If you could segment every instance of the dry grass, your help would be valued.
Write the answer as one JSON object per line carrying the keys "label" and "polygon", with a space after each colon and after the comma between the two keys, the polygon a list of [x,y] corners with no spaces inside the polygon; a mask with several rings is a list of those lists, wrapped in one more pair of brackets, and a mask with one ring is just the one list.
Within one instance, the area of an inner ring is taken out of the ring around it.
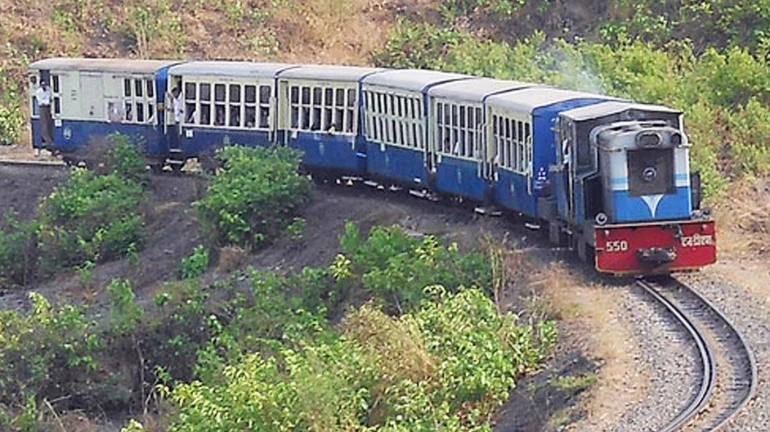
{"label": "dry grass", "polygon": [[385,377],[391,382],[401,381],[406,379],[417,382],[429,379],[435,374],[436,361],[427,351],[419,332],[404,321],[391,317],[369,305],[365,305],[355,311],[347,315],[342,325],[346,335],[360,344],[365,350],[379,359],[380,369]]}
{"label": "dry grass", "polygon": [[748,255],[750,257],[770,252],[770,247],[767,246],[770,241],[770,178],[765,178],[738,182],[731,185],[729,193],[725,195],[715,207],[715,216],[717,223],[718,246],[720,254],[728,257]]}
{"label": "dry grass", "polygon": [[640,401],[647,390],[648,380],[643,365],[638,364],[638,346],[631,331],[624,322],[621,301],[621,293],[610,288],[586,283],[559,264],[551,264],[534,275],[531,287],[549,302],[556,314],[561,317],[565,338],[573,341],[588,356],[599,360],[602,365],[596,383],[585,396],[588,417],[577,430],[605,430],[619,421],[626,408]]}
{"label": "dry grass", "polygon": [[245,264],[248,257],[248,251],[238,246],[227,246],[220,249],[219,252],[217,268],[220,273],[229,273],[235,270],[242,268]]}

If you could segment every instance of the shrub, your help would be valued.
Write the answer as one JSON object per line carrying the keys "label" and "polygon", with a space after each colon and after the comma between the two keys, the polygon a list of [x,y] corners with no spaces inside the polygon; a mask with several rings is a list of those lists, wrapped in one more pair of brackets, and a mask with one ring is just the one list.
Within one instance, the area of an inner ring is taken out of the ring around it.
{"label": "shrub", "polygon": [[41,295],[31,292],[32,311],[27,317],[15,311],[0,311],[0,405],[15,407],[21,406],[31,397],[54,399],[66,395],[80,401],[92,399],[83,405],[93,404],[98,397],[98,387],[93,381],[94,373],[99,367],[97,356],[105,346],[104,341],[96,330],[96,324],[90,320],[78,309],[72,306],[54,307]]}
{"label": "shrub", "polygon": [[253,249],[263,245],[281,233],[308,198],[311,190],[311,183],[308,178],[297,173],[297,169],[300,159],[300,154],[286,147],[260,148],[235,147],[227,147],[220,151],[219,156],[224,162],[224,168],[211,180],[206,196],[194,204],[203,224],[221,244],[233,243]]}
{"label": "shrub", "polygon": [[10,211],[5,214],[5,224],[0,229],[0,287],[14,285],[26,285],[34,276],[37,266],[36,234],[37,226],[36,221],[26,222],[19,221],[16,213]]}
{"label": "shrub", "polygon": [[109,150],[107,151],[109,171],[127,180],[135,182],[144,185],[149,184],[149,175],[147,169],[147,164],[145,156],[142,150],[143,147],[142,143],[132,143],[127,136],[116,133],[108,136]]}
{"label": "shrub", "polygon": [[343,334],[315,324],[313,320],[298,321],[294,324],[298,329],[272,344],[272,355],[248,354],[232,365],[222,367],[222,379],[178,385],[170,394],[180,413],[170,431],[239,430],[245,428],[264,430],[373,430],[484,430],[496,408],[507,396],[517,374],[534,367],[555,340],[552,324],[544,323],[535,327],[515,325],[514,315],[499,315],[494,304],[479,290],[461,290],[455,295],[435,286],[428,291],[426,303],[418,310],[399,318],[392,318],[369,306],[350,313],[343,321]]}
{"label": "shrub", "polygon": [[131,245],[141,245],[143,241],[142,230],[144,223],[144,216],[139,210],[142,199],[142,188],[139,184],[125,179],[116,174],[98,175],[83,169],[75,169],[66,183],[56,188],[41,204],[42,212],[38,233],[41,253],[41,267],[44,272],[53,272],[81,264],[87,261],[100,262],[123,256]]}
{"label": "shrub", "polygon": [[[377,227],[373,228],[366,239],[362,240],[357,226],[349,222],[346,226],[346,233],[339,239],[345,255],[335,261],[331,268],[339,280],[348,277],[362,284],[363,288],[387,302],[398,311],[408,311],[416,307],[424,297],[424,287],[431,285],[440,284],[453,291],[462,286],[491,287],[491,268],[489,262],[483,254],[477,251],[461,254],[456,243],[444,247],[434,236],[426,236],[422,239],[410,236],[398,227],[383,228]],[[344,268],[339,265],[348,261]]]}
{"label": "shrub", "polygon": [[194,279],[204,274],[208,268],[209,264],[209,252],[203,245],[199,245],[194,248],[193,253],[186,257],[182,258],[180,272],[180,277],[183,279]]}

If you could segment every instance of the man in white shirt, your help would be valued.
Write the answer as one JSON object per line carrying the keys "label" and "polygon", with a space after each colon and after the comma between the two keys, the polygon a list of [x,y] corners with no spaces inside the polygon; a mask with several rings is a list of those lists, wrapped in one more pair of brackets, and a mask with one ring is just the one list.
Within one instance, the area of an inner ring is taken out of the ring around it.
{"label": "man in white shirt", "polygon": [[36,91],[35,95],[39,110],[41,129],[42,142],[46,148],[52,148],[54,144],[53,135],[53,121],[51,109],[52,95],[47,80],[41,79],[39,87]]}
{"label": "man in white shirt", "polygon": [[173,105],[175,121],[179,126],[182,122],[184,117],[184,108],[181,96],[181,92],[179,87],[175,87],[172,91],[173,99]]}

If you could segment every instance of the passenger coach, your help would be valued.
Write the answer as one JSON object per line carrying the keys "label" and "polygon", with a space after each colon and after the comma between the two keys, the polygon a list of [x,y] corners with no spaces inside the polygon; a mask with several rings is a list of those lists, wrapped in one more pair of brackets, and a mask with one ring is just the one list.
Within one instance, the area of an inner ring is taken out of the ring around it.
{"label": "passenger coach", "polygon": [[163,109],[168,68],[177,62],[169,61],[141,60],[52,58],[35,62],[30,67],[30,104],[33,148],[43,148],[38,108],[35,93],[41,79],[49,83],[52,94],[53,137],[56,144],[51,150],[58,152],[72,151],[88,143],[94,138],[116,132],[139,137],[145,143],[148,156],[153,161],[164,160],[168,152],[164,132],[164,116],[159,114]]}
{"label": "passenger coach", "polygon": [[219,147],[232,143],[248,145],[269,145],[275,142],[277,114],[276,79],[281,72],[299,67],[285,64],[212,61],[194,61],[171,67],[168,72],[169,76],[167,91],[170,96],[174,88],[180,88],[183,107],[183,116],[181,124],[176,123],[174,110],[166,110],[165,133],[169,150],[169,161],[178,166],[184,164],[187,159],[197,157]]}

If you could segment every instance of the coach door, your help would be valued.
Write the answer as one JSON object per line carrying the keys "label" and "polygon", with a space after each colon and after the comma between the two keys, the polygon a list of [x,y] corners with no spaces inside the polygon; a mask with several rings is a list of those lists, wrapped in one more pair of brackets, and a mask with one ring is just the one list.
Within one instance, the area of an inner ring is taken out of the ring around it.
{"label": "coach door", "polygon": [[492,116],[489,107],[482,107],[483,116],[478,120],[482,120],[476,126],[475,134],[476,146],[476,154],[479,159],[479,175],[491,184],[495,179],[496,168],[495,163],[496,151],[495,146],[490,143],[490,139],[492,135],[489,130],[491,126],[487,120]]}
{"label": "coach door", "polygon": [[102,121],[106,118],[105,111],[103,84],[103,77],[102,73],[86,72],[81,72],[80,77],[81,113],[82,117],[92,121]]}
{"label": "coach door", "polygon": [[[182,78],[177,76],[170,76],[168,82],[165,100],[165,110],[163,130],[168,144],[169,153],[180,153],[182,148],[181,125],[177,125],[175,114],[175,99],[173,93],[173,89],[178,86],[182,92]],[[180,94],[180,98],[184,100],[184,94]]]}

